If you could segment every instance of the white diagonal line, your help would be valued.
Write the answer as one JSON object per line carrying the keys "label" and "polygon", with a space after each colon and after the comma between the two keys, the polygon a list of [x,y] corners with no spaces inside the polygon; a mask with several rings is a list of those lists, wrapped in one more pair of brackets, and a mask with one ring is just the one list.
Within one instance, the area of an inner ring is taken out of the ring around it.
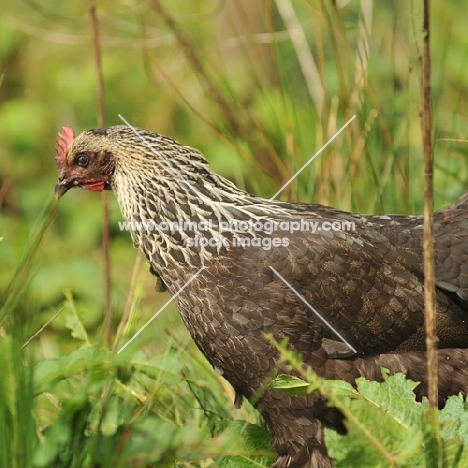
{"label": "white diagonal line", "polygon": [[[46,322],[38,331],[34,334],[22,345],[21,349],[23,349],[27,346],[28,346],[30,342],[42,332],[64,309],[64,307],[62,307],[55,313],[53,317]],[[1,83],[1,79],[3,76],[3,74],[1,78],[0,76],[0,85]],[[1,242],[2,238],[0,238]]]}
{"label": "white diagonal line", "polygon": [[355,119],[356,115],[352,116],[344,126],[339,130],[319,149],[300,169],[268,200],[271,201],[276,198],[279,193],[284,190],[284,188],[288,186],[299,174],[301,172],[318,156],[351,122]]}
{"label": "white diagonal line", "polygon": [[154,149],[152,145],[133,127],[122,115],[118,114],[118,117],[136,134],[155,155],[162,160],[173,173],[183,182],[203,201],[205,201],[203,195],[196,190],[190,183],[190,182],[186,180],[180,172],[174,168],[170,162],[160,153]]}
{"label": "white diagonal line", "polygon": [[133,336],[129,341],[118,350],[117,355],[126,348],[145,328],[165,309],[184,289],[201,273],[205,266],[202,266],[180,289],[152,316],[152,318],[147,321]]}
{"label": "white diagonal line", "polygon": [[318,311],[303,298],[301,294],[299,294],[293,286],[281,275],[271,266],[269,266],[272,271],[291,289],[302,302],[308,306],[310,310],[312,310],[319,319],[338,337],[355,353],[357,353],[356,349],[325,319],[322,316]]}

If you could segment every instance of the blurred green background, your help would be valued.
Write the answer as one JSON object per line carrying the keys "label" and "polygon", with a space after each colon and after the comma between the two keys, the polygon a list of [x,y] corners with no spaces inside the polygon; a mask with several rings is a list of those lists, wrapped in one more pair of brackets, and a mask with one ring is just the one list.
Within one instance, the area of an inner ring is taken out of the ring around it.
{"label": "blurred green background", "polygon": [[[420,128],[420,68],[422,1],[394,0],[329,1],[323,0],[200,0],[134,1],[96,1],[104,74],[106,126],[120,124],[119,113],[133,125],[160,132],[201,150],[215,170],[251,192],[270,198],[353,114],[357,118],[281,195],[280,199],[325,204],[356,212],[422,214],[423,174]],[[0,7],[0,153],[0,295],[15,283],[0,336],[19,326],[21,340],[25,341],[64,305],[66,309],[31,342],[29,359],[35,362],[61,356],[78,348],[73,333],[77,314],[93,341],[99,342],[102,333],[103,285],[101,241],[102,211],[100,194],[74,189],[60,201],[58,211],[38,245],[26,256],[30,263],[18,273],[27,243],[35,239],[50,210],[57,173],[54,161],[56,136],[62,125],[72,125],[77,133],[97,126],[96,72],[88,2],[5,0]],[[468,105],[468,14],[463,0],[433,1],[432,44],[435,162],[435,202],[437,209],[456,200],[468,188],[468,142],[460,141],[467,137]],[[145,261],[135,264],[138,254],[132,247],[129,234],[118,230],[120,210],[110,195],[112,297],[115,330],[126,306],[132,309],[131,319],[124,333],[129,338],[169,297],[155,292]],[[198,353],[172,307],[168,309],[140,336],[149,356],[165,352],[177,342],[192,356]],[[233,393],[220,383],[228,401]],[[47,415],[44,428],[55,418]]]}

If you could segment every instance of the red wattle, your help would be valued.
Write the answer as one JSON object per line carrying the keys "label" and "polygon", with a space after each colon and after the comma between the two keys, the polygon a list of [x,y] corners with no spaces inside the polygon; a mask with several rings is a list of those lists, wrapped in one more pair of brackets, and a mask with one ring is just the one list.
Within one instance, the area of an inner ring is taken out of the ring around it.
{"label": "red wattle", "polygon": [[95,181],[97,182],[92,182],[85,184],[82,185],[83,187],[84,188],[91,191],[103,191],[105,186],[105,182],[103,181]]}

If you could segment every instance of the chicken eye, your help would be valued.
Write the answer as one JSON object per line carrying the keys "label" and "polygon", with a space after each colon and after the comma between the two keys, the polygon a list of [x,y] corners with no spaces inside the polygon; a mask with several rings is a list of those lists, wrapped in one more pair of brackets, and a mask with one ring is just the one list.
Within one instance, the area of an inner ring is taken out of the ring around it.
{"label": "chicken eye", "polygon": [[77,165],[84,168],[88,166],[89,162],[89,158],[88,155],[84,154],[80,154],[76,157],[75,161]]}

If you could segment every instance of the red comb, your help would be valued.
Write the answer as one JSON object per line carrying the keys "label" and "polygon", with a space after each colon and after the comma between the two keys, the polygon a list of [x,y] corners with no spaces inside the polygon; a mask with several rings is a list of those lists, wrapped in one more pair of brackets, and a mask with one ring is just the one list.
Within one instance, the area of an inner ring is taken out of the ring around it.
{"label": "red comb", "polygon": [[68,150],[69,146],[75,137],[73,129],[69,126],[62,126],[63,133],[58,133],[56,152],[57,150],[57,155],[56,159],[57,165],[61,166],[66,163],[66,157]]}

